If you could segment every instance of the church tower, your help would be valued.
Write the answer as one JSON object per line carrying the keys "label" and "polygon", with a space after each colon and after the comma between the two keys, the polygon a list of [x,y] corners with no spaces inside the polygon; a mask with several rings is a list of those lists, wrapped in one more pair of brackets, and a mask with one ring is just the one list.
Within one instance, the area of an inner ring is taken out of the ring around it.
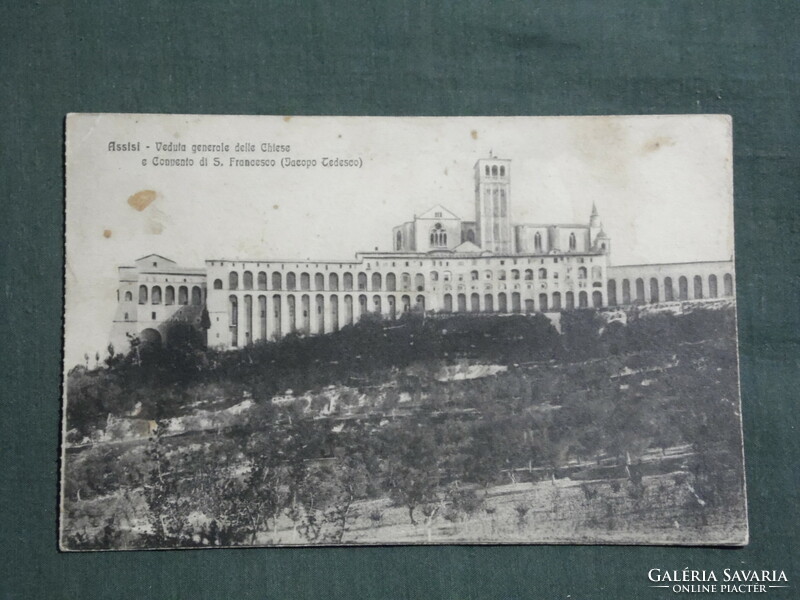
{"label": "church tower", "polygon": [[484,249],[497,254],[509,254],[514,252],[510,214],[510,160],[491,157],[487,159],[479,159],[475,165],[475,202],[477,229],[478,234],[476,243]]}

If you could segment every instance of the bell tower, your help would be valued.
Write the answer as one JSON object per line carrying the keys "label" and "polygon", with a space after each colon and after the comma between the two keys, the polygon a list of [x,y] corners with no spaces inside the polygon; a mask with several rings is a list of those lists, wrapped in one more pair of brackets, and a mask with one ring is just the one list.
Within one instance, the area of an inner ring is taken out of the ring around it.
{"label": "bell tower", "polygon": [[490,158],[478,160],[475,165],[475,203],[477,230],[477,238],[476,243],[484,249],[497,254],[509,254],[514,252],[510,214],[510,160],[494,158],[490,152]]}

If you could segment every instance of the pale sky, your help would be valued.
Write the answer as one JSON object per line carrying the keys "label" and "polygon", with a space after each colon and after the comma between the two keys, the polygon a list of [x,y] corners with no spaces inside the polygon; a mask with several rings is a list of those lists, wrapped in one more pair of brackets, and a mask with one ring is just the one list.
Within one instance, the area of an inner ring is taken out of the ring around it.
{"label": "pale sky", "polygon": [[[104,355],[116,306],[117,267],[154,252],[190,267],[202,267],[206,259],[351,259],[356,251],[392,250],[391,228],[440,203],[465,220],[474,220],[473,167],[476,159],[493,155],[511,160],[511,214],[513,223],[587,223],[593,201],[612,243],[612,265],[730,259],[733,253],[733,213],[731,126],[730,117],[715,115],[607,117],[369,117],[304,117],[120,115],[69,115],[67,127],[66,369],[81,361],[84,353]],[[229,167],[228,159],[276,159],[317,159],[316,168]],[[192,154],[191,144],[229,143],[229,153]],[[154,190],[155,200],[139,212],[127,200],[141,190]],[[362,168],[321,167],[322,157],[363,160]],[[151,166],[152,157],[194,159],[195,167]],[[111,142],[140,142],[140,152],[108,151]],[[156,151],[156,142],[186,143],[186,152]],[[225,167],[197,167],[200,157],[221,156]],[[290,153],[260,152],[261,143],[290,145]],[[252,143],[257,152],[233,153],[235,143]]]}

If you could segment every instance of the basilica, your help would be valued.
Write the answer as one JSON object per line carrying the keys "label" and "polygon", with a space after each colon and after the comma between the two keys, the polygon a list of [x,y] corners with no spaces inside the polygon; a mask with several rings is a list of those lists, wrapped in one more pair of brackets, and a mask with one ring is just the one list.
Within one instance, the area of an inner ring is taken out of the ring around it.
{"label": "basilica", "polygon": [[311,335],[335,332],[370,313],[392,321],[407,313],[430,315],[467,313],[475,315],[541,312],[549,316],[580,309],[606,310],[646,304],[693,302],[734,296],[733,263],[729,261],[628,265],[611,264],[611,239],[604,233],[600,214],[594,205],[585,223],[549,224],[514,223],[511,219],[511,160],[492,157],[478,160],[474,167],[474,220],[464,221],[441,204],[392,229],[392,252],[358,252],[352,260],[297,261],[256,258],[251,260],[210,258],[201,269],[185,268],[160,255],[149,255],[119,269],[118,304],[112,331],[112,343],[121,351],[131,334],[145,341],[170,343],[170,330],[180,322],[206,331],[208,346],[227,349],[280,338],[292,332]]}

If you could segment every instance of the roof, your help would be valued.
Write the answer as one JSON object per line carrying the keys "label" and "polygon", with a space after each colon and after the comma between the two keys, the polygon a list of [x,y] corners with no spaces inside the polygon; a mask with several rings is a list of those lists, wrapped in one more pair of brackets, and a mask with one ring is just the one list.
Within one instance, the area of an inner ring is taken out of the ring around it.
{"label": "roof", "polygon": [[[460,218],[452,212],[447,209],[440,204],[437,204],[427,211],[416,217],[418,219],[453,219],[460,220]],[[443,212],[442,216],[435,216],[435,212]]]}

